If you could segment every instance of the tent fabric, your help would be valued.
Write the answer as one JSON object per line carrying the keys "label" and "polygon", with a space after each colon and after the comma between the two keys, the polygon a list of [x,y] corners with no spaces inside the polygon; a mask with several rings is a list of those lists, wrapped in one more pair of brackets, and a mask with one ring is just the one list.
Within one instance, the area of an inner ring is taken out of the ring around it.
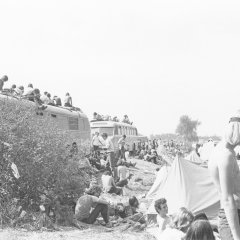
{"label": "tent fabric", "polygon": [[156,176],[156,178],[154,182],[154,183],[149,191],[146,196],[146,198],[151,198],[151,197],[156,195],[160,186],[166,181],[168,174],[171,168],[171,167],[165,165],[163,166],[162,166],[160,170],[158,172]]}
{"label": "tent fabric", "polygon": [[201,164],[204,162],[197,154],[195,150],[191,152],[186,158],[186,160],[190,161],[194,163]]}
{"label": "tent fabric", "polygon": [[[154,201],[160,198],[165,198],[167,201],[169,212],[171,214],[178,211],[180,207],[185,207],[190,210],[195,214],[203,212],[207,215],[209,219],[216,219],[218,212],[220,206],[219,197],[217,190],[213,184],[207,168],[201,167],[185,159],[176,157],[167,175],[165,180],[158,183],[154,183],[155,188],[150,190],[150,191],[147,195],[147,199],[152,201],[150,206],[148,210],[149,215],[156,214],[154,207]],[[159,181],[158,177],[155,181]]]}

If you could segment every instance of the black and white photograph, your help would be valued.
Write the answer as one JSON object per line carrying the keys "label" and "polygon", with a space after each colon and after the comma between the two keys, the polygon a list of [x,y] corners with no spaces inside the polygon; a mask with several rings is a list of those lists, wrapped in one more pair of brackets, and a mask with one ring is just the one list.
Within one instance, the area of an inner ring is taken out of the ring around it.
{"label": "black and white photograph", "polygon": [[0,240],[207,240],[240,240],[240,25],[240,2],[236,0],[119,0],[0,0],[0,235]]}

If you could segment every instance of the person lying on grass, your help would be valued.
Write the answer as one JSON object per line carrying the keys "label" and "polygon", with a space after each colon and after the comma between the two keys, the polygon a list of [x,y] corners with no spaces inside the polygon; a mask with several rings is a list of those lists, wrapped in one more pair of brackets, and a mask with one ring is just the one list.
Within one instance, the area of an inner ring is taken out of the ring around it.
{"label": "person lying on grass", "polygon": [[142,213],[138,211],[139,205],[138,199],[134,196],[130,198],[129,199],[129,205],[125,206],[121,203],[118,203],[116,207],[115,216],[119,217],[120,222],[126,222],[130,221],[134,222],[138,222],[142,224],[146,223],[143,213]]}
{"label": "person lying on grass", "polygon": [[102,191],[100,187],[96,185],[94,186],[93,186],[85,192],[86,194],[80,197],[77,202],[76,204],[75,211],[75,215],[76,219],[85,223],[92,224],[95,222],[100,213],[101,213],[105,223],[106,223],[106,227],[111,227],[112,225],[109,221],[109,217],[108,210],[109,206],[107,201],[100,199],[99,198],[100,195]]}

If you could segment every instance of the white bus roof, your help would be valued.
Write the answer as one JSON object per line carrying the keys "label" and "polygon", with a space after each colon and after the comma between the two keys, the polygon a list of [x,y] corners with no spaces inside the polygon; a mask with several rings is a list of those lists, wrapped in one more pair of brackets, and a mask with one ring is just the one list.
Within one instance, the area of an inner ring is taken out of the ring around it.
{"label": "white bus roof", "polygon": [[136,129],[136,127],[132,125],[125,123],[121,122],[109,121],[91,121],[90,124],[91,128],[98,127],[113,127],[118,126],[131,127]]}

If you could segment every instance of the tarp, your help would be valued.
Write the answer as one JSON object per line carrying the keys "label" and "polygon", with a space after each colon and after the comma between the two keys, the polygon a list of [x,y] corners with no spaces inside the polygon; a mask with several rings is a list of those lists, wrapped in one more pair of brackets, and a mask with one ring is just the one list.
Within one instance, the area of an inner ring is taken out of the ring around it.
{"label": "tarp", "polygon": [[[217,190],[213,184],[207,168],[201,167],[185,159],[180,159],[176,157],[169,171],[165,180],[160,183],[154,183],[154,185],[159,187],[151,190],[147,195],[147,199],[152,201],[152,202],[148,210],[148,214],[156,214],[154,207],[154,203],[156,199],[162,198],[166,198],[170,215],[174,213],[178,211],[180,207],[185,207],[190,210],[195,214],[203,212],[207,215],[209,219],[215,219],[217,216],[218,210],[220,206],[219,197]],[[159,181],[158,177],[155,181]]]}
{"label": "tarp", "polygon": [[185,158],[188,160],[194,163],[198,164],[202,164],[204,162],[197,154],[195,150],[194,150]]}

